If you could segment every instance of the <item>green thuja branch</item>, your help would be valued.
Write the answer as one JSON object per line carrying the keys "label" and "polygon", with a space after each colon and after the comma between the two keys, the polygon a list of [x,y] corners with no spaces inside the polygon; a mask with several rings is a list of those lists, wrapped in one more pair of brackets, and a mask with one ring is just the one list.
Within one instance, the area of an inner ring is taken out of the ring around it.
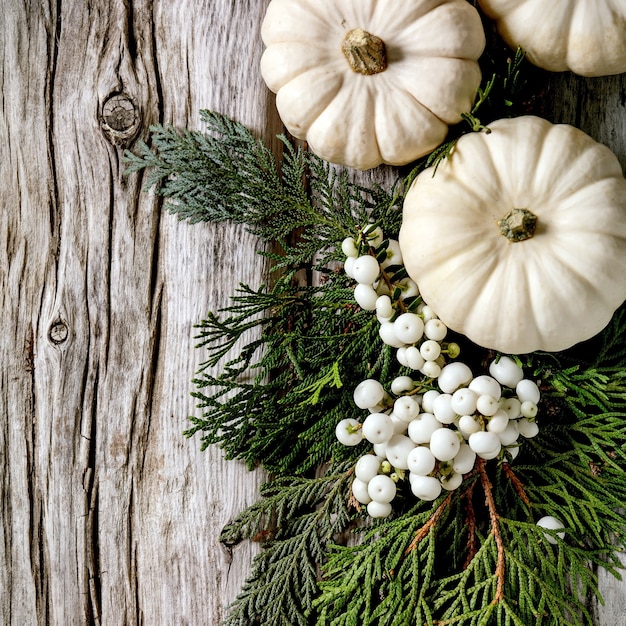
{"label": "green thuja branch", "polygon": [[261,500],[247,509],[224,529],[221,540],[228,544],[253,537],[261,530],[266,529],[270,519],[272,524],[271,537],[263,545],[262,551],[254,560],[252,574],[230,609],[225,625],[232,626],[255,623],[282,626],[310,625],[314,600],[317,596],[318,566],[336,536],[345,531],[352,517],[347,506],[347,492],[351,471],[338,468],[320,478],[308,479],[279,479],[263,486]]}
{"label": "green thuja branch", "polygon": [[[330,272],[324,287],[301,287],[281,278],[271,290],[242,288],[233,305],[225,310],[226,317],[210,316],[200,324],[199,338],[210,353],[194,381],[202,416],[191,418],[193,425],[186,434],[202,433],[203,445],[218,444],[224,448],[228,458],[241,458],[251,466],[260,463],[276,474],[301,474],[313,470],[335,451],[339,457],[349,453],[338,446],[334,433],[336,422],[359,411],[341,386],[359,376],[366,378],[381,371],[381,356],[385,354],[378,344],[376,319],[354,306],[342,275]],[[218,365],[241,338],[243,333],[256,327],[261,330],[260,335],[223,364],[222,374],[214,375],[209,368]]]}
{"label": "green thuja branch", "polygon": [[264,242],[274,244],[289,239],[296,229],[305,229],[302,240],[290,250],[290,257],[275,259],[279,265],[308,262],[316,254],[334,246],[337,240],[352,234],[356,226],[368,224],[368,215],[373,209],[392,225],[399,225],[399,217],[395,209],[398,191],[393,189],[389,192],[375,185],[367,189],[349,181],[347,172],[338,173],[326,162],[291,145],[283,135],[279,137],[282,148],[282,158],[279,166],[270,148],[254,137],[246,127],[216,112],[200,111],[201,119],[205,127],[203,131],[177,130],[170,126],[151,126],[152,146],[140,142],[137,153],[125,152],[127,173],[148,170],[145,187],[166,198],[168,211],[190,222],[207,221],[218,222],[227,220],[242,224]]}

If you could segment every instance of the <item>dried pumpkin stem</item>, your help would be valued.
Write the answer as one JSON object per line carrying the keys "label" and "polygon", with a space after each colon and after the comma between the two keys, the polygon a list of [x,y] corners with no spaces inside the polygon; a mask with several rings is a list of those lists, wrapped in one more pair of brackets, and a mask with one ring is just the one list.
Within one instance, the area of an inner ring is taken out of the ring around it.
{"label": "dried pumpkin stem", "polygon": [[537,225],[537,216],[527,209],[523,208],[514,208],[501,219],[497,222],[502,234],[512,242],[517,242],[527,240],[533,236]]}
{"label": "dried pumpkin stem", "polygon": [[387,68],[387,55],[385,43],[379,38],[360,28],[357,28],[350,31],[346,34],[342,43],[342,51],[346,57],[351,68],[355,72],[367,75],[371,75],[382,72]]}

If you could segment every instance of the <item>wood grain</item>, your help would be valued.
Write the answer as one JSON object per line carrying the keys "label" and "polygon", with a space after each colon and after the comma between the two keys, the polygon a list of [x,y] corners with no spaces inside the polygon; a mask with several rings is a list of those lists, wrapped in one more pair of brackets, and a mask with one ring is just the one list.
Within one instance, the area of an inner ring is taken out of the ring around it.
{"label": "wood grain", "polygon": [[[258,31],[267,0],[93,1],[10,0],[0,13],[0,146],[0,305],[0,452],[0,522],[0,625],[86,624],[217,625],[243,583],[256,547],[245,543],[227,552],[217,541],[223,524],[254,499],[261,477],[233,462],[225,463],[218,449],[199,452],[199,440],[187,441],[181,434],[194,410],[189,382],[203,355],[193,348],[194,326],[206,313],[226,304],[236,282],[260,283],[266,270],[254,252],[255,242],[235,226],[185,225],[163,211],[160,201],[141,191],[142,177],[123,175],[122,153],[158,122],[197,128],[200,108],[212,108],[236,118],[269,142],[280,129],[272,98],[260,79],[258,65],[262,48]],[[565,75],[553,78],[545,101],[554,120],[574,123],[611,147],[626,165],[625,77],[587,80]],[[624,584],[602,577],[602,589],[608,604],[597,612],[597,625],[624,623]],[[388,177],[390,171],[381,169],[363,176]]]}
{"label": "wood grain", "polygon": [[225,464],[218,449],[199,453],[199,441],[187,441],[181,434],[193,409],[189,382],[202,356],[193,349],[194,326],[208,310],[224,306],[236,280],[258,283],[265,273],[252,240],[232,226],[186,226],[163,212],[158,200],[140,192],[142,179],[123,176],[122,150],[134,141],[119,117],[102,118],[109,96],[124,93],[137,108],[139,137],[147,138],[148,125],[158,121],[197,127],[199,108],[215,108],[244,122],[267,140],[278,130],[277,119],[257,72],[261,46],[258,34],[265,2],[200,2],[7,3],[3,15],[1,140],[3,144],[1,233],[2,347],[2,404],[0,488],[4,534],[0,547],[1,624],[217,624],[243,582],[255,548],[245,544],[228,553],[217,541],[222,526],[255,496],[259,479],[234,463]]}

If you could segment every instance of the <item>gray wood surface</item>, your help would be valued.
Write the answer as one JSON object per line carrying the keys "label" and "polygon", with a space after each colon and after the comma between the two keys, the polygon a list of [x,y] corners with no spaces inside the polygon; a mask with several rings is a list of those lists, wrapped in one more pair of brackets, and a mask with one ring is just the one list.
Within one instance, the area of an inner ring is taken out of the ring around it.
{"label": "gray wood surface", "polygon": [[[245,579],[256,547],[245,543],[228,552],[217,541],[222,526],[243,507],[255,500],[260,477],[234,462],[225,463],[219,450],[199,451],[200,442],[181,436],[194,409],[190,381],[202,356],[194,347],[194,326],[207,311],[224,305],[237,282],[259,283],[266,271],[254,252],[255,242],[235,226],[185,225],[163,211],[159,200],[141,192],[141,176],[123,177],[122,153],[156,121],[197,128],[200,108],[213,108],[240,120],[269,142],[281,129],[271,96],[261,81],[258,65],[262,49],[258,31],[267,0],[78,0],[2,0],[0,14],[0,182],[0,523],[0,624],[20,626],[90,624],[217,625]],[[586,80],[567,75],[554,78],[546,95],[547,118],[574,123],[611,147],[626,166],[625,76]],[[603,576],[604,607],[598,609],[598,626],[626,625],[625,584]],[[381,169],[365,177],[386,175]]]}

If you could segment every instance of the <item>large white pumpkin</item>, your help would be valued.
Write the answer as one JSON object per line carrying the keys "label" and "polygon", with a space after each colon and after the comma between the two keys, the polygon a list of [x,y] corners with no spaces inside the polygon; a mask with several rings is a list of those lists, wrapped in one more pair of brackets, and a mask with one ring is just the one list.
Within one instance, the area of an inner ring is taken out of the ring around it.
{"label": "large white pumpkin", "polygon": [[431,167],[420,174],[407,192],[399,241],[406,269],[418,285],[423,297],[447,325],[483,347],[517,355],[538,350],[559,351],[591,337],[603,329],[626,297],[626,182],[615,154],[571,125],[555,125],[535,116],[499,120],[489,125],[491,132],[471,133],[460,138],[449,158],[441,163],[435,173]]}
{"label": "large white pumpkin", "polygon": [[538,66],[551,71],[561,71],[570,70],[583,76],[597,76],[618,74],[626,71],[626,0],[479,0],[480,5],[487,15],[496,21],[498,31],[506,42],[513,48],[521,47],[526,53],[529,60]]}
{"label": "large white pumpkin", "polygon": [[477,61],[485,46],[484,32],[478,12],[465,0],[271,0],[261,30],[266,47],[260,68],[267,86],[277,94],[276,103],[281,119],[291,134],[308,142],[309,148],[323,159],[361,169],[371,168],[383,162],[394,165],[406,164],[430,152],[444,140],[449,126],[460,121],[462,113],[471,109],[481,76]]}

